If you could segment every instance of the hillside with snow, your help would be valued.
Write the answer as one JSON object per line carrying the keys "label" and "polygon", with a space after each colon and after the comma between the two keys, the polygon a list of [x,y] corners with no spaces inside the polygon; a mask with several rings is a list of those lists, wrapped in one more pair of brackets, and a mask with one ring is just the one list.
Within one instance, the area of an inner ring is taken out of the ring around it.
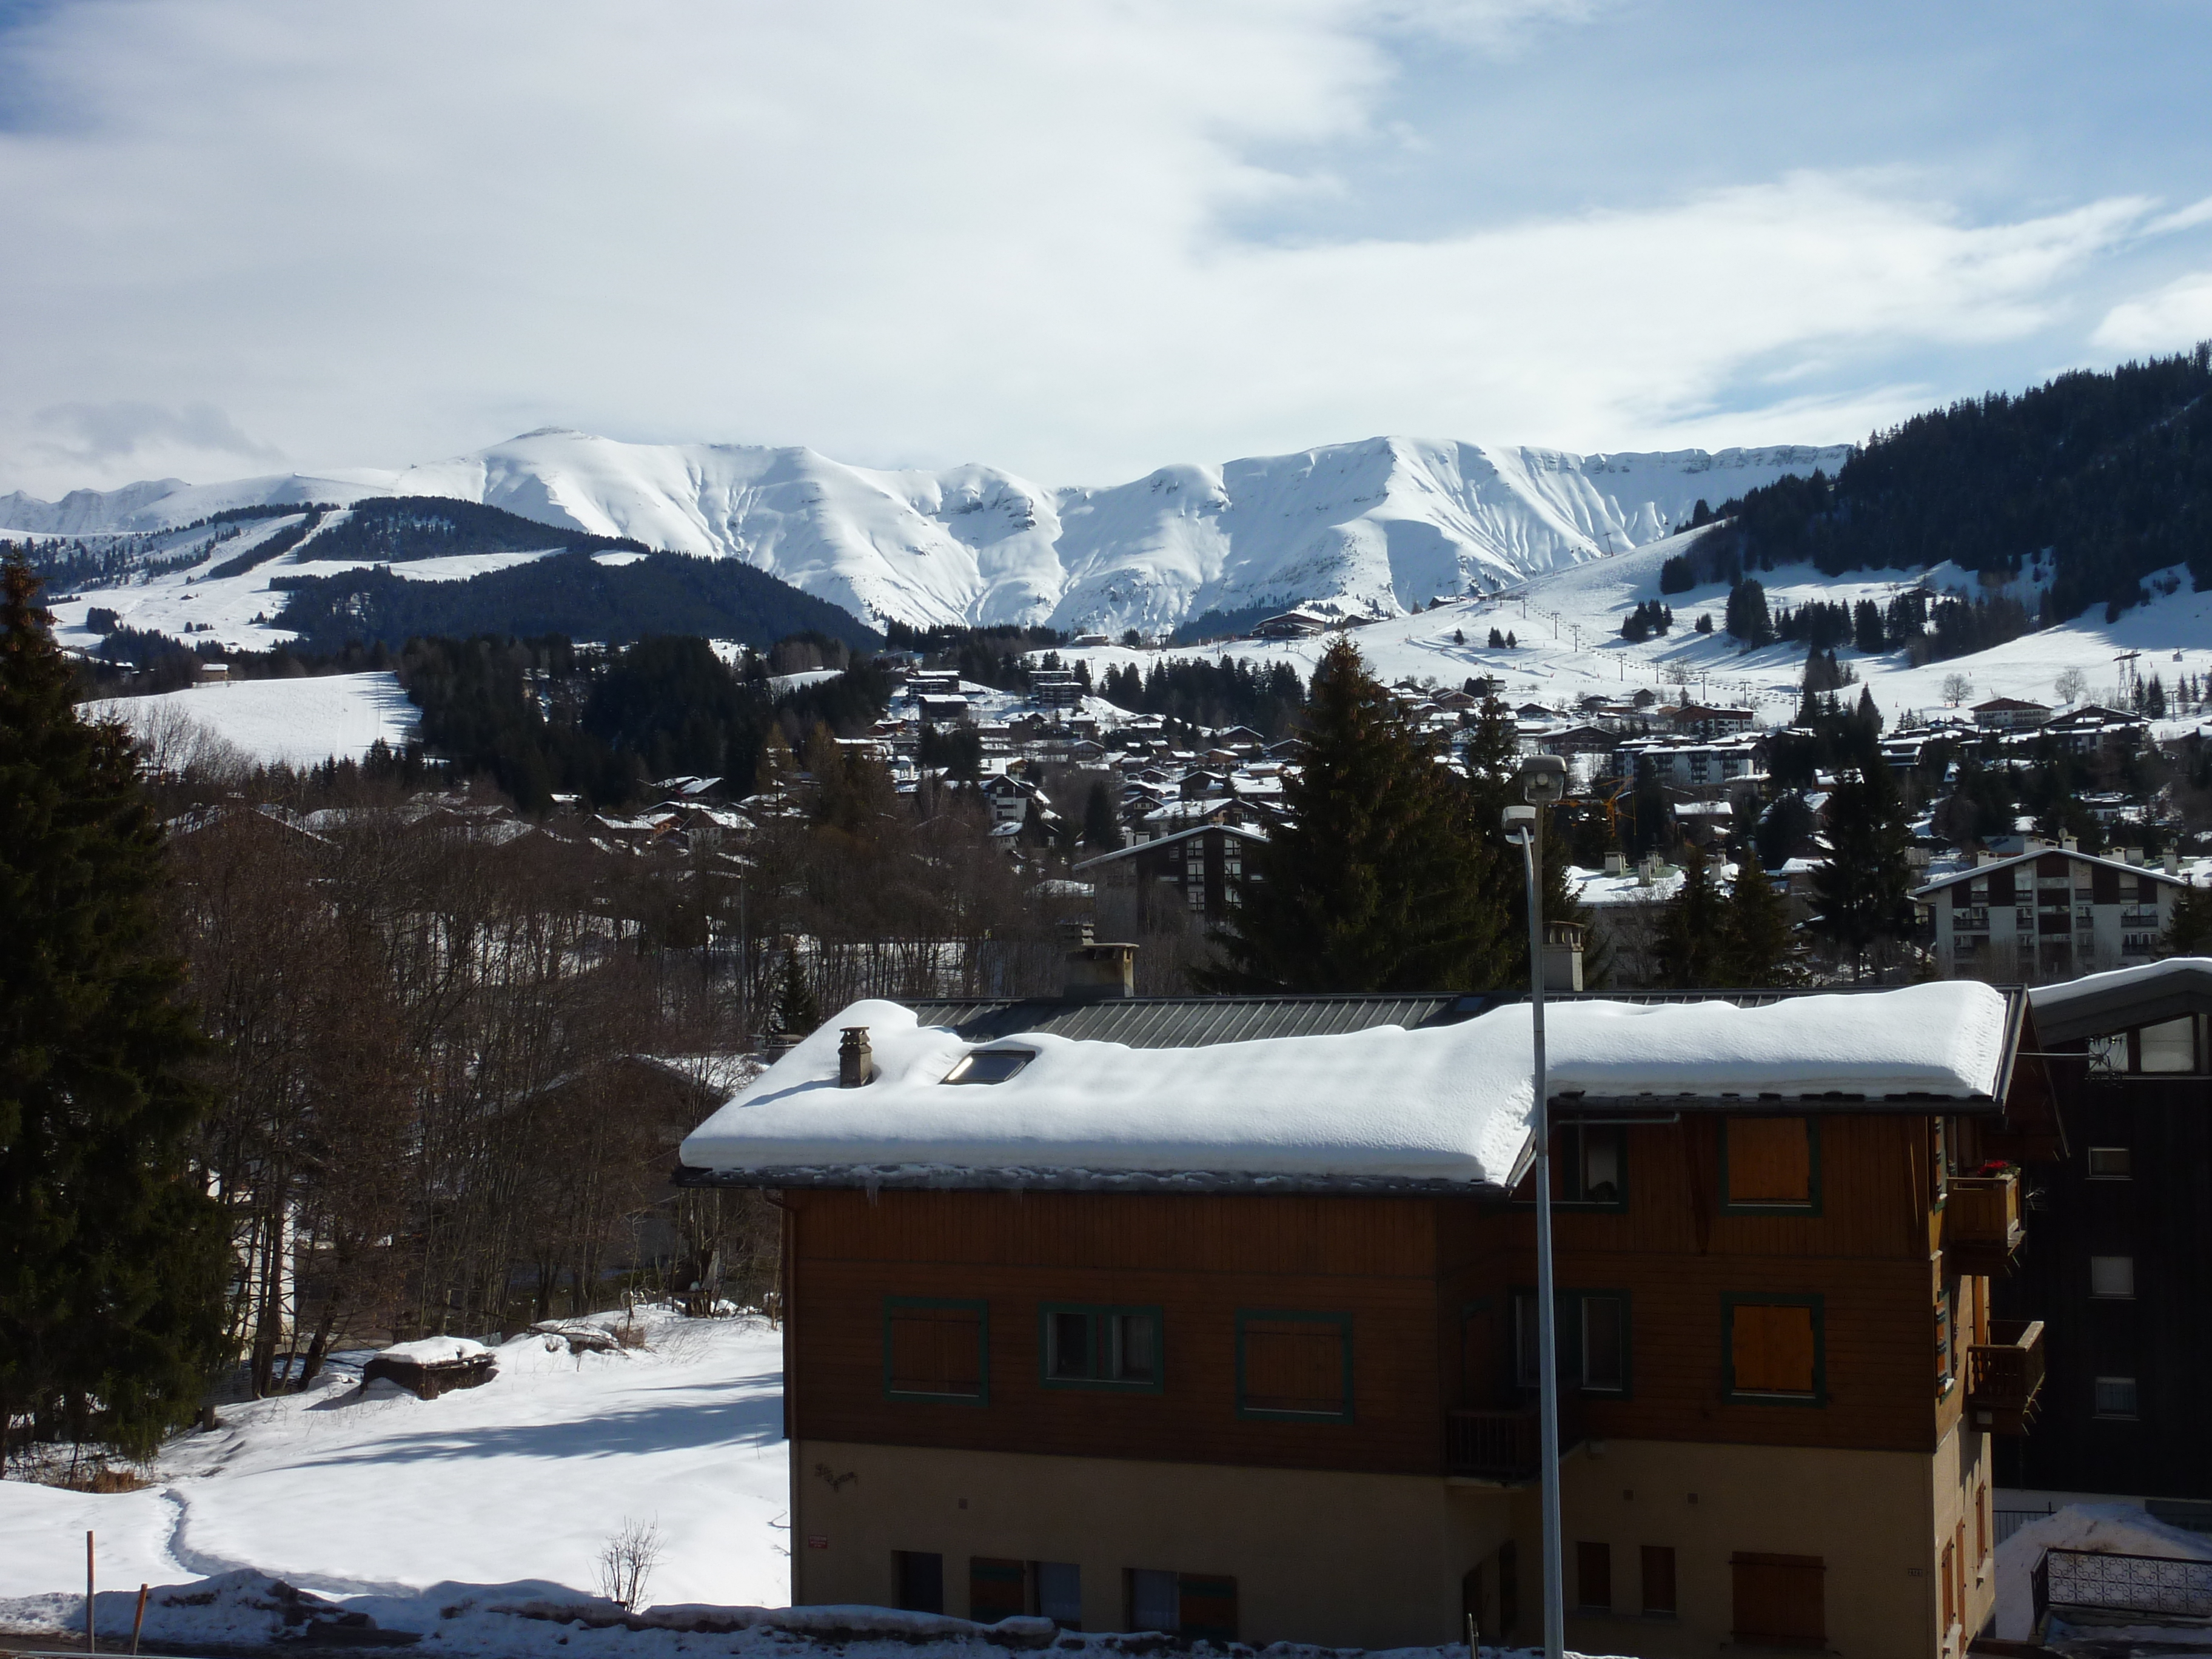
{"label": "hillside with snow", "polygon": [[801,447],[635,444],[549,428],[443,462],[398,471],[271,476],[198,487],[167,479],[47,501],[0,495],[0,533],[98,538],[165,532],[235,507],[355,501],[383,495],[439,496],[491,505],[566,532],[632,538],[656,549],[738,559],[865,618],[931,624],[1039,623],[1074,632],[1164,634],[1195,617],[1305,604],[1358,615],[1391,616],[1437,597],[1484,592],[1653,542],[1688,520],[1698,500],[1714,505],[1777,478],[1839,467],[1847,450],[1799,447],[1583,456],[1536,448],[1385,437],[1224,464],[1168,465],[1139,480],[1103,487],[1052,488],[979,464],[933,471],[861,469]]}

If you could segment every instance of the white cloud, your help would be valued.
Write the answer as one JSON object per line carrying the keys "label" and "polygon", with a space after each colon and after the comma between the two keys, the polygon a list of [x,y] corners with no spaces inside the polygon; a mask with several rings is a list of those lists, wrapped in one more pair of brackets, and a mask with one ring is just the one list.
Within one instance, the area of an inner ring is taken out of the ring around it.
{"label": "white cloud", "polygon": [[[2016,338],[2051,325],[2069,278],[2142,221],[2132,198],[2014,222],[1971,223],[1905,179],[1803,173],[1620,211],[1480,228],[1426,240],[1254,243],[1230,233],[1289,193],[1326,193],[1329,147],[1389,137],[1392,63],[1380,40],[1413,27],[1508,50],[1516,30],[1591,15],[1579,0],[1076,0],[1065,5],[858,0],[803,6],[685,0],[615,9],[574,0],[391,1],[374,14],[249,0],[81,0],[18,32],[1,70],[50,120],[0,135],[0,214],[15,253],[0,272],[0,489],[117,482],[142,472],[149,447],[98,444],[53,408],[218,406],[307,465],[406,465],[552,422],[626,435],[809,443],[855,461],[992,459],[1051,481],[1128,477],[1168,459],[1214,459],[1393,429],[1617,448],[1680,440],[1746,382],[1772,375],[1778,410],[1823,406],[1786,379],[1790,360]],[[1859,435],[1765,428],[1746,440]],[[1317,156],[1309,174],[1256,157]]]}
{"label": "white cloud", "polygon": [[2212,337],[2212,270],[2187,275],[2152,293],[2122,302],[2110,310],[2092,337],[2095,344],[2122,352],[2147,352],[2185,348]]}

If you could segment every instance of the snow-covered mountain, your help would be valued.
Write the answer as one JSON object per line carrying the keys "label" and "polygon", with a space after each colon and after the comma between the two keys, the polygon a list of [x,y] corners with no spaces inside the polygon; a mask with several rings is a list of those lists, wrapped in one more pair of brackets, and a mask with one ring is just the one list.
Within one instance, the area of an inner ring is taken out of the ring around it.
{"label": "snow-covered mountain", "polygon": [[1687,520],[1699,498],[1714,504],[1781,477],[1839,467],[1846,449],[1801,447],[1580,456],[1544,449],[1387,437],[1212,465],[1177,465],[1110,488],[1052,488],[979,464],[933,472],[848,466],[805,447],[634,444],[550,428],[452,460],[396,471],[276,476],[199,487],[167,480],[68,495],[60,503],[0,495],[0,530],[71,535],[163,529],[240,505],[417,494],[482,501],[544,523],[701,555],[736,557],[865,617],[925,623],[1043,623],[1075,631],[1160,633],[1204,613],[1301,605],[1389,616],[1443,595],[1492,592],[1525,578],[1652,542]]}

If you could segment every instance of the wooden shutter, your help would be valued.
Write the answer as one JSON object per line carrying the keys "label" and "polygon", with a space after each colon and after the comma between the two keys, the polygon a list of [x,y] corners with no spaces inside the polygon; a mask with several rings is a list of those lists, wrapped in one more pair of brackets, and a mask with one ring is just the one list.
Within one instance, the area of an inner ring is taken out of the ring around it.
{"label": "wooden shutter", "polygon": [[1730,1340],[1734,1388],[1737,1392],[1811,1395],[1815,1392],[1816,1371],[1813,1309],[1805,1305],[1740,1303],[1732,1307]]}
{"label": "wooden shutter", "polygon": [[978,1557],[970,1559],[969,1618],[974,1622],[989,1624],[1011,1617],[1023,1616],[1027,1611],[1027,1574],[1022,1560]]}
{"label": "wooden shutter", "polygon": [[1790,1644],[1825,1644],[1824,1564],[1820,1558],[1763,1554],[1739,1553],[1731,1558],[1733,1588],[1733,1634],[1737,1639]]}
{"label": "wooden shutter", "polygon": [[979,1399],[982,1396],[982,1314],[978,1307],[893,1306],[888,1313],[889,1389],[893,1393]]}
{"label": "wooden shutter", "polygon": [[1678,1610],[1675,1577],[1675,1552],[1672,1547],[1641,1546],[1642,1611],[1646,1613],[1674,1613]]}
{"label": "wooden shutter", "polygon": [[1954,1595],[1954,1558],[1953,1546],[1948,1543],[1942,1547],[1940,1566],[1941,1580],[1942,1628],[1948,1632],[1957,1620]]}
{"label": "wooden shutter", "polygon": [[1234,1577],[1182,1574],[1178,1581],[1178,1635],[1188,1639],[1227,1644],[1237,1640],[1237,1591]]}
{"label": "wooden shutter", "polygon": [[1577,1580],[1577,1606],[1581,1609],[1609,1611],[1613,1608],[1610,1548],[1607,1543],[1581,1541],[1576,1545]]}
{"label": "wooden shutter", "polygon": [[1243,1405],[1247,1410],[1336,1415],[1346,1413],[1346,1328],[1336,1322],[1253,1318],[1243,1323]]}
{"label": "wooden shutter", "polygon": [[1730,1120],[1726,1126],[1728,1160],[1728,1202],[1734,1204],[1809,1204],[1812,1200],[1809,1122],[1802,1118],[1747,1118]]}

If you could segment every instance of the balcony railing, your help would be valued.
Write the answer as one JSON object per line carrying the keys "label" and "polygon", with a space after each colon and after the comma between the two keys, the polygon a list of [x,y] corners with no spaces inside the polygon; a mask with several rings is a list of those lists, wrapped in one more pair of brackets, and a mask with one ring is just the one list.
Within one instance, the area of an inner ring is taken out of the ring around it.
{"label": "balcony railing", "polygon": [[1948,1179],[1944,1224],[1944,1248],[1954,1270],[1968,1274],[2005,1274],[2024,1240],[2017,1170],[1991,1176],[1954,1176]]}
{"label": "balcony railing", "polygon": [[2005,1435],[2024,1434],[2033,1414],[2045,1370],[2042,1322],[1991,1322],[1991,1342],[1969,1346],[1966,1407],[1972,1427]]}
{"label": "balcony railing", "polygon": [[[1465,1408],[1449,1411],[1446,1425],[1446,1465],[1448,1475],[1511,1484],[1536,1479],[1541,1466],[1540,1420],[1534,1403],[1522,1407],[1494,1409]],[[1578,1401],[1569,1394],[1561,1399],[1560,1448],[1562,1455],[1582,1440]]]}

